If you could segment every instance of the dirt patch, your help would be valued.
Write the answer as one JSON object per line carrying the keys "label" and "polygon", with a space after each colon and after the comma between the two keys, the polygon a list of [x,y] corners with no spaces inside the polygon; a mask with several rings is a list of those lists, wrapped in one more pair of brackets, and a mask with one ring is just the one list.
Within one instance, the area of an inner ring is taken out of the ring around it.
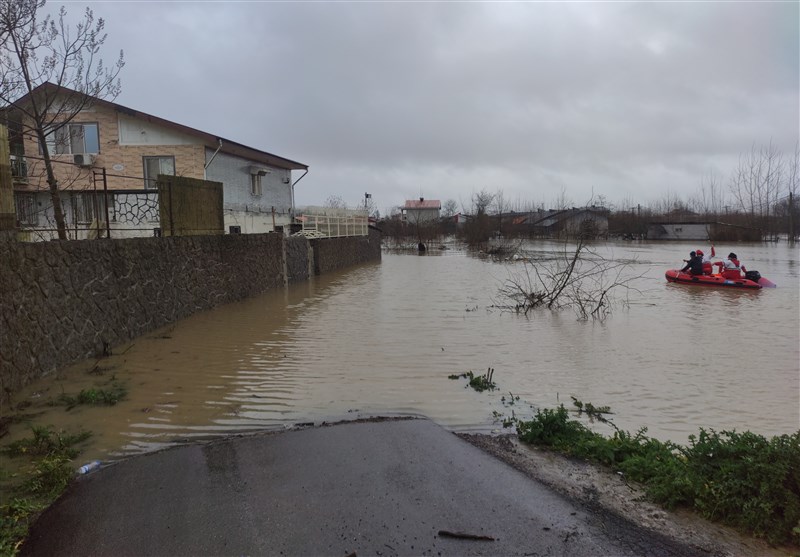
{"label": "dirt patch", "polygon": [[756,555],[768,557],[785,557],[789,555],[800,555],[800,548],[775,548],[760,540],[745,536],[730,528],[709,522],[688,511],[670,512],[645,500],[643,491],[635,485],[628,484],[623,476],[612,471],[555,453],[521,444],[515,435],[494,436],[477,434],[458,434],[461,438],[510,465],[528,476],[545,484],[566,496],[618,515],[642,527],[687,544],[711,555],[737,556]]}

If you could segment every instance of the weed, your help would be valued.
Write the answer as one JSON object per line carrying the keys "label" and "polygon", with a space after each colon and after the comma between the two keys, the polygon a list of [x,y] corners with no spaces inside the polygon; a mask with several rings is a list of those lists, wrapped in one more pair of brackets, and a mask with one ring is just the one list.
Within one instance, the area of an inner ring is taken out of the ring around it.
{"label": "weed", "polygon": [[16,457],[25,455],[36,457],[51,457],[61,455],[71,459],[78,455],[80,451],[73,446],[91,437],[91,432],[82,432],[75,434],[68,434],[62,430],[55,432],[49,427],[37,426],[32,426],[32,437],[18,440],[2,448],[2,452],[11,457]]}
{"label": "weed", "polygon": [[478,376],[475,375],[471,370],[465,373],[448,375],[448,378],[455,380],[465,378],[469,380],[468,386],[479,392],[482,392],[486,390],[493,390],[497,389],[496,384],[492,381],[494,372],[494,368],[488,368],[486,374]]}
{"label": "weed", "polygon": [[81,390],[76,396],[73,396],[63,393],[55,400],[54,405],[65,405],[69,411],[76,406],[81,405],[90,405],[94,406],[105,405],[112,406],[124,399],[127,395],[127,388],[117,380],[112,378],[108,388],[93,388]]}
{"label": "weed", "polygon": [[52,498],[56,498],[67,486],[74,474],[73,466],[71,466],[72,460],[63,455],[45,457],[34,463],[32,471],[29,478],[24,483],[22,487],[34,495]]}
{"label": "weed", "polygon": [[602,416],[610,412],[608,407],[595,407],[573,399],[575,405],[590,416],[610,424],[615,430],[610,438],[594,432],[578,421],[571,419],[563,404],[556,409],[542,409],[529,421],[517,420],[518,437],[524,442],[549,447],[565,453],[609,466],[622,472],[628,479],[642,483],[650,499],[668,508],[683,506],[692,508],[706,518],[730,525],[775,544],[800,541],[800,432],[769,438],[749,432],[741,433],[701,429],[698,436],[691,436],[687,447],[647,437],[645,427],[634,434],[621,430]]}
{"label": "weed", "polygon": [[514,396],[513,393],[509,392],[509,396],[507,400],[505,396],[505,395],[501,397],[501,402],[505,405],[512,406],[521,399],[520,398],[519,396]]}
{"label": "weed", "polygon": [[584,403],[573,396],[571,396],[574,406],[578,409],[578,413],[581,414],[585,413],[591,422],[596,421],[613,425],[604,415],[612,413],[609,406],[596,407],[591,403]]}
{"label": "weed", "polygon": [[[27,534],[29,526],[38,514],[57,498],[67,486],[74,474],[72,460],[80,453],[76,446],[92,435],[88,431],[70,435],[62,430],[56,432],[50,427],[33,426],[31,437],[17,441],[6,446],[2,450],[8,457],[32,457],[31,465],[19,486],[13,489],[14,495],[7,504],[0,506],[0,556],[12,556],[16,554],[22,541]],[[11,491],[3,487],[9,496]]]}

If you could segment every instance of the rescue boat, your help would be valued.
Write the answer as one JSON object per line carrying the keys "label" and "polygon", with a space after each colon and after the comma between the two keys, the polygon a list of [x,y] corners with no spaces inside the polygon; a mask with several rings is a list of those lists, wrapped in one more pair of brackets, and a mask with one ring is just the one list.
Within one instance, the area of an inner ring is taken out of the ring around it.
{"label": "rescue boat", "polygon": [[674,269],[666,271],[666,281],[681,284],[708,286],[747,289],[758,289],[775,287],[776,285],[767,279],[763,277],[756,271],[748,271],[745,276],[739,279],[728,279],[719,274],[703,275],[693,275],[687,272],[682,272],[679,270]]}

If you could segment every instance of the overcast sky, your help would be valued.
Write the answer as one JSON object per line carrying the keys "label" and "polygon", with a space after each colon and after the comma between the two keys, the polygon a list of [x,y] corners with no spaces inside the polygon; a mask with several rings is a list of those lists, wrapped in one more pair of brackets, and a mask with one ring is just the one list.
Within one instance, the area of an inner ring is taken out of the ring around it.
{"label": "overcast sky", "polygon": [[[687,197],[696,193],[702,177],[712,171],[727,183],[740,155],[753,145],[773,143],[788,155],[794,151],[800,125],[800,14],[797,2],[548,3],[410,2],[65,2],[70,16],[79,16],[87,5],[106,20],[107,42],[103,52],[108,62],[123,48],[125,57],[120,104],[310,165],[310,173],[296,186],[297,205],[321,204],[332,194],[352,205],[360,203],[369,191],[381,213],[412,198],[451,199],[466,207],[477,190],[503,191],[505,200],[552,204],[564,193],[572,204],[581,205],[595,193],[618,205],[647,203],[676,195]],[[49,0],[47,10],[56,10],[62,3]]]}

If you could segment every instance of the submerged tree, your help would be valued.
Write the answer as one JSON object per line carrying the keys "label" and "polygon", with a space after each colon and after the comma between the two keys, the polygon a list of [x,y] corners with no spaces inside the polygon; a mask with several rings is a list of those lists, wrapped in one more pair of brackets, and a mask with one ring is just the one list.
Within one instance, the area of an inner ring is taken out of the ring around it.
{"label": "submerged tree", "polygon": [[19,119],[22,134],[34,137],[39,143],[52,202],[59,239],[67,239],[65,219],[59,191],[59,183],[54,171],[52,155],[72,152],[71,145],[79,142],[85,146],[84,127],[69,125],[81,111],[85,110],[97,99],[114,100],[122,89],[117,75],[124,65],[122,51],[113,66],[107,67],[98,56],[107,36],[103,31],[105,22],[102,18],[95,20],[92,10],[87,7],[81,21],[73,27],[68,26],[66,9],[62,6],[56,19],[47,15],[40,19],[39,14],[47,0],[1,0],[0,5],[0,104],[8,113],[8,118]]}
{"label": "submerged tree", "polygon": [[565,243],[562,251],[551,257],[536,260],[521,259],[522,271],[514,274],[503,284],[499,291],[500,301],[499,308],[526,314],[538,308],[554,310],[572,308],[580,319],[604,320],[610,313],[614,303],[613,292],[619,289],[636,290],[631,283],[639,277],[628,273],[629,262],[606,259],[590,247],[585,236],[579,235],[573,247]]}

